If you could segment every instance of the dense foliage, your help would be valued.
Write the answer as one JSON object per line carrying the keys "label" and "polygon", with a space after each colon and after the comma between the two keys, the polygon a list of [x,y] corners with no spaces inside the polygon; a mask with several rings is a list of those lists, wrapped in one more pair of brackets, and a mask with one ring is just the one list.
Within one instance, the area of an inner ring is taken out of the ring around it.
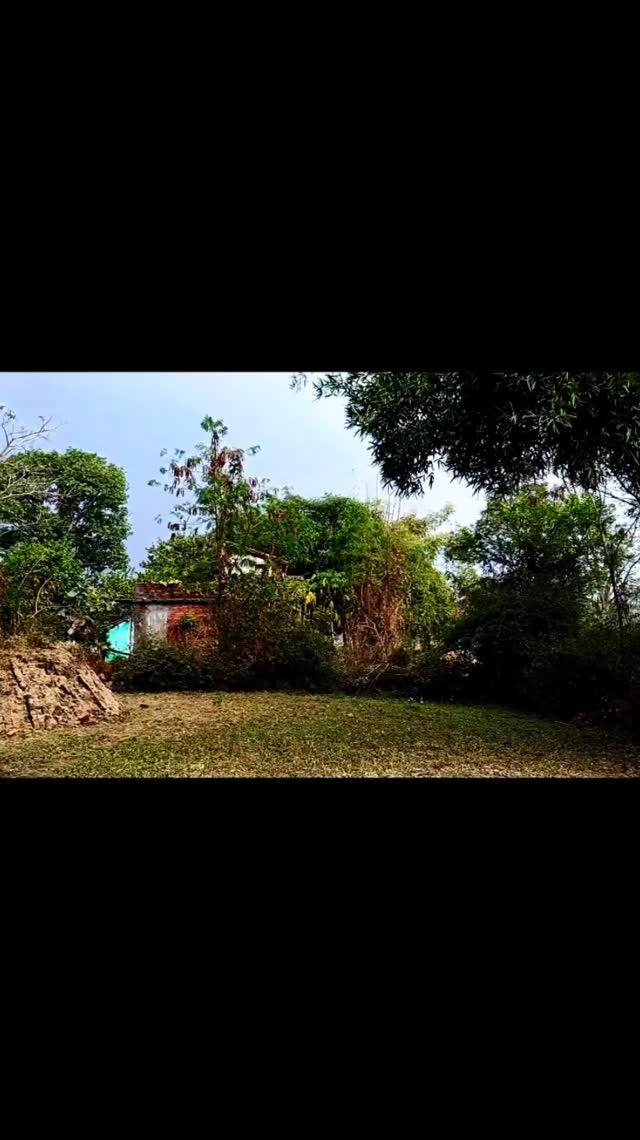
{"label": "dense foliage", "polygon": [[[253,447],[246,449],[225,447],[223,440],[228,430],[223,422],[206,415],[201,423],[201,428],[209,437],[207,443],[198,443],[190,457],[181,449],[176,449],[172,458],[159,469],[165,480],[163,487],[176,501],[168,527],[172,536],[196,536],[200,533],[209,540],[202,547],[210,553],[211,569],[209,577],[215,580],[221,593],[229,575],[233,555],[243,553],[246,548],[246,532],[252,516],[252,509],[259,498],[259,481],[245,476],[245,457],[254,455],[260,449]],[[160,482],[152,478],[148,485],[159,486]]]}
{"label": "dense foliage", "polygon": [[210,537],[205,535],[175,534],[169,539],[161,539],[150,546],[138,576],[140,581],[151,581],[164,584],[179,584],[186,589],[195,591],[206,590],[214,582],[214,553]]}
{"label": "dense foliage", "polygon": [[49,636],[63,635],[71,619],[71,613],[82,609],[86,601],[88,582],[83,569],[70,544],[64,541],[16,543],[0,560],[1,625],[8,634],[33,633]]}
{"label": "dense foliage", "polygon": [[275,688],[284,687],[318,690],[336,687],[338,674],[336,653],[331,641],[300,619],[297,592],[285,581],[264,577],[240,576],[230,580],[215,610],[215,637],[199,640],[196,625],[184,630],[183,644],[152,643],[135,648],[131,656],[116,666],[116,683],[124,688],[160,689],[201,688]]}
{"label": "dense foliage", "polygon": [[[638,647],[634,544],[627,527],[621,525],[611,504],[601,496],[537,483],[525,486],[516,494],[491,498],[475,526],[447,533],[440,530],[450,511],[424,518],[410,516],[390,521],[380,506],[334,496],[316,500],[271,496],[253,504],[246,531],[248,545],[260,529],[262,550],[281,560],[291,576],[246,578],[230,584],[220,615],[217,654],[198,657],[207,685],[226,673],[226,684],[281,684],[289,674],[303,688],[315,674],[297,664],[288,675],[281,655],[311,636],[333,654],[331,635],[342,634],[340,684],[350,689],[373,683],[447,699],[477,698],[513,702],[567,717],[584,710],[606,718],[618,701],[634,709],[630,696]],[[157,545],[148,561],[178,575],[206,568],[206,536],[184,537]],[[135,654],[126,677],[151,680],[148,673],[138,671]],[[446,575],[435,565],[441,551],[446,555]],[[292,533],[287,534],[286,518],[293,520]]]}
{"label": "dense foliage", "polygon": [[117,597],[130,589],[125,541],[129,533],[126,478],[122,470],[99,456],[71,448],[63,453],[13,450],[0,462],[0,617],[3,632],[46,637],[61,637],[81,629],[95,644],[103,640],[108,627],[122,615]]}
{"label": "dense foliage", "polygon": [[344,397],[348,424],[370,441],[372,453],[386,480],[404,493],[418,493],[432,480],[438,464],[472,486],[497,493],[513,492],[524,482],[540,479],[551,473],[591,491],[608,479],[615,480],[640,507],[640,372],[513,372],[463,370],[444,372],[360,372],[327,374],[314,381],[318,395]]}
{"label": "dense foliage", "polygon": [[[444,539],[435,532],[449,512],[423,519],[409,518],[388,522],[380,506],[332,495],[316,500],[265,493],[243,508],[242,527],[229,524],[227,533],[233,534],[233,555],[252,554],[267,557],[276,575],[285,574],[289,582],[300,581],[299,595],[301,615],[318,631],[342,637],[353,653],[384,660],[408,639],[430,644],[441,637],[454,612],[453,591],[434,563]],[[177,534],[150,547],[141,577],[205,592],[215,585],[216,554],[215,533]]]}
{"label": "dense foliage", "polygon": [[480,571],[465,581],[461,615],[452,632],[452,643],[471,652],[479,664],[474,677],[496,699],[513,699],[549,710],[575,712],[580,706],[580,687],[587,701],[593,699],[594,681],[601,685],[607,673],[612,691],[620,687],[627,659],[628,671],[632,669],[628,641],[634,616],[630,593],[621,612],[605,588],[611,573],[611,553],[614,549],[619,582],[625,565],[633,556],[631,547],[621,540],[613,509],[596,496],[531,485],[512,497],[492,499],[474,527],[461,530],[447,544],[447,553],[455,571],[462,566]]}
{"label": "dense foliage", "polygon": [[94,577],[105,571],[125,571],[128,564],[125,542],[130,532],[127,509],[127,486],[124,471],[97,455],[70,448],[65,453],[36,451],[10,457],[2,466],[2,478],[9,479],[14,470],[28,472],[34,483],[32,491],[7,505],[0,504],[0,550],[7,550],[22,542],[67,542],[85,571]]}
{"label": "dense foliage", "polygon": [[353,658],[387,660],[406,640],[430,644],[441,636],[453,613],[453,594],[442,573],[433,565],[442,541],[434,533],[445,516],[389,522],[380,506],[333,494],[312,500],[270,490],[267,481],[245,475],[245,451],[222,445],[228,428],[208,415],[200,424],[210,437],[189,457],[178,449],[168,466],[161,467],[165,490],[176,498],[168,539],[153,544],[142,567],[142,578],[205,591],[216,589],[220,603],[230,583],[235,560],[248,555],[263,558],[273,574],[300,580],[300,615],[319,632],[341,637]]}

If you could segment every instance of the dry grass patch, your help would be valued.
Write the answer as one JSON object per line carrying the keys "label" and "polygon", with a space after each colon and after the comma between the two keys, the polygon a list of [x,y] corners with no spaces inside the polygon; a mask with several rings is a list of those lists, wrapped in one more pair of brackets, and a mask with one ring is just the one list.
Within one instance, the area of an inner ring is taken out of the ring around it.
{"label": "dry grass patch", "polygon": [[546,720],[493,707],[422,704],[398,699],[273,693],[139,693],[120,696],[124,712],[118,721],[86,728],[34,734],[28,739],[13,739],[0,745],[0,775],[40,777],[341,777],[461,777],[467,776],[636,777],[640,774],[640,752],[634,744],[599,731]]}

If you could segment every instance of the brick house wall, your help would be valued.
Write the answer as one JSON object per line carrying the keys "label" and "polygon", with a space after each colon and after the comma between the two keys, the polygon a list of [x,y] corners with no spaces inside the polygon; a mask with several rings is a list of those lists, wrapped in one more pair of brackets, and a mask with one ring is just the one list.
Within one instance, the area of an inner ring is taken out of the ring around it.
{"label": "brick house wall", "polygon": [[[199,597],[191,595],[177,586],[144,582],[137,585],[133,603],[134,644],[139,645],[150,639],[165,640],[175,644],[187,644],[202,637],[213,637],[215,633],[214,609],[215,601],[212,597]],[[181,622],[187,613],[194,618],[196,625],[194,629],[183,629]]]}
{"label": "brick house wall", "polygon": [[[215,623],[213,617],[212,605],[204,606],[195,606],[177,601],[168,605],[167,640],[171,643],[184,644],[203,636],[214,638],[215,634]],[[183,618],[188,615],[192,616],[196,623],[195,629],[184,629],[181,624]]]}
{"label": "brick house wall", "polygon": [[179,599],[188,596],[183,589],[176,585],[167,585],[158,583],[146,582],[136,584],[135,599],[144,601],[155,600],[169,600],[174,598]]}

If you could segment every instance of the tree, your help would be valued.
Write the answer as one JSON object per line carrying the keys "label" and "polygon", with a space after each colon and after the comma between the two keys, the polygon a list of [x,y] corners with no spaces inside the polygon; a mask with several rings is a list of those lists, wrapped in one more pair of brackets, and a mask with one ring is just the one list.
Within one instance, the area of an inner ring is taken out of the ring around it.
{"label": "tree", "polygon": [[129,601],[133,594],[134,582],[125,572],[104,572],[98,576],[88,575],[71,543],[63,539],[46,542],[24,542],[11,547],[0,563],[0,629],[9,634],[27,635],[37,639],[65,639],[69,637],[86,643],[97,649],[104,646],[108,629],[130,615]]}
{"label": "tree", "polygon": [[550,490],[545,486],[533,484],[513,496],[492,498],[473,528],[463,528],[449,539],[446,548],[448,557],[454,561],[477,565],[487,574],[495,578],[514,577],[526,582],[544,576],[562,588],[587,587],[599,584],[603,572],[602,535],[608,536],[615,525],[613,510],[591,494],[570,493],[561,488]]}
{"label": "tree", "polygon": [[418,642],[425,649],[442,640],[454,620],[456,612],[454,591],[442,571],[435,566],[434,561],[447,542],[447,534],[438,532],[437,528],[451,516],[453,508],[448,507],[427,517],[406,516],[390,524],[389,529],[392,550],[402,566],[405,586],[406,608],[405,626],[407,639],[412,643]]}
{"label": "tree", "polygon": [[[211,556],[212,577],[217,581],[219,591],[224,590],[233,554],[245,553],[247,536],[255,506],[260,496],[260,486],[256,478],[246,478],[244,470],[245,455],[253,456],[260,448],[252,447],[246,450],[226,447],[222,442],[228,430],[222,422],[207,415],[201,422],[202,430],[209,435],[209,442],[197,444],[193,455],[187,456],[184,450],[177,449],[168,464],[161,467],[159,472],[165,477],[164,490],[176,498],[176,503],[168,529],[176,536],[196,535],[203,530],[207,538]],[[159,480],[151,479],[149,485],[160,486]]]}
{"label": "tree", "polygon": [[328,495],[319,500],[295,500],[298,519],[296,533],[300,547],[300,558],[291,562],[290,571],[305,577],[320,607],[322,623],[326,614],[334,614],[334,628],[343,634],[348,645],[362,654],[365,647],[384,656],[394,650],[403,639],[428,645],[439,637],[452,615],[453,594],[442,573],[433,564],[444,540],[435,530],[450,515],[450,509],[424,519],[409,517],[389,522],[380,503],[365,503],[346,497]]}
{"label": "tree", "polygon": [[305,569],[315,571],[330,570],[344,573],[350,581],[363,580],[383,564],[385,537],[385,523],[380,507],[351,498],[334,495],[325,495],[322,499],[305,500],[305,511],[314,528],[314,540],[308,555],[300,560],[298,567],[303,573]]}
{"label": "tree", "polygon": [[[18,425],[16,413],[7,408],[5,404],[0,404],[0,511],[10,509],[41,489],[41,483],[26,459],[19,458],[24,452],[28,452],[36,441],[48,438],[53,428],[51,418],[40,417],[40,423],[37,427],[29,428]],[[9,459],[14,461],[10,464],[6,464]]]}
{"label": "tree", "polygon": [[64,636],[72,617],[86,608],[88,584],[87,576],[70,543],[63,541],[18,543],[8,551],[0,563],[1,627],[8,634],[27,634],[54,637]]}
{"label": "tree", "polygon": [[47,438],[53,429],[51,418],[40,417],[40,423],[37,427],[29,428],[18,425],[16,413],[12,410],[8,409],[5,404],[0,403],[0,464],[13,455],[27,451],[35,441]]}
{"label": "tree", "polygon": [[363,587],[381,583],[387,567],[387,528],[380,508],[351,498],[327,494],[322,499],[300,500],[301,508],[307,520],[306,528],[301,528],[309,542],[289,568],[291,573],[304,576],[316,597],[321,609],[333,619],[334,632],[341,632],[348,641],[354,625],[350,620],[359,597],[363,603]]}
{"label": "tree", "polygon": [[251,521],[246,533],[247,552],[276,558],[285,570],[298,573],[301,567],[309,568],[315,560],[318,541],[318,526],[309,507],[309,501],[288,492],[281,493],[264,489],[251,516]]}
{"label": "tree", "polygon": [[[433,482],[435,469],[441,464],[455,477],[492,493],[511,493],[523,483],[536,481],[551,473],[589,491],[612,479],[620,486],[636,510],[640,510],[640,372],[512,372],[465,370],[444,372],[357,372],[328,374],[314,381],[317,396],[340,396],[346,400],[347,424],[369,440],[372,453],[386,481],[404,494],[418,493]],[[305,380],[305,376],[294,378],[294,385]]]}
{"label": "tree", "polygon": [[479,569],[482,573],[474,579],[467,577],[463,615],[457,627],[457,638],[467,641],[494,679],[501,695],[516,690],[533,666],[540,667],[554,650],[573,641],[582,627],[593,621],[595,604],[608,577],[612,544],[617,543],[615,558],[620,569],[629,551],[619,539],[613,509],[596,496],[531,484],[512,496],[491,499],[474,528],[464,528],[450,538],[445,551],[453,566]]}
{"label": "tree", "polygon": [[215,573],[214,555],[210,535],[174,534],[168,539],[160,539],[149,547],[146,558],[141,565],[140,580],[179,585],[196,590],[205,589],[213,585]]}
{"label": "tree", "polygon": [[620,650],[624,649],[625,636],[633,616],[637,616],[638,582],[634,572],[640,560],[636,547],[636,535],[640,521],[640,515],[632,509],[629,513],[631,518],[625,523],[616,518],[611,503],[611,497],[604,491],[597,496],[598,516],[595,526],[594,559],[594,576],[599,581],[594,601],[594,611],[599,619],[606,621],[611,613],[615,612]]}
{"label": "tree", "polygon": [[[316,538],[316,529],[306,510],[306,501],[296,496],[288,495],[281,497],[274,491],[260,492],[251,510],[246,512],[242,528],[235,532],[232,545],[233,553],[240,556],[251,555],[275,559],[284,570],[308,563]],[[171,538],[159,540],[148,549],[146,558],[142,565],[141,579],[167,583],[179,583],[186,587],[201,589],[211,588],[215,580],[215,553],[213,535],[206,533],[183,533],[171,533]]]}
{"label": "tree", "polygon": [[109,624],[124,616],[122,598],[127,594],[129,565],[125,542],[129,533],[126,478],[122,470],[99,456],[72,448],[63,453],[17,450],[47,430],[47,421],[34,434],[23,430],[12,439],[7,430],[10,448],[0,466],[0,560],[2,628],[5,632],[51,637],[66,637],[70,629],[83,631],[83,636],[94,643],[102,642]]}
{"label": "tree", "polygon": [[125,542],[130,532],[127,508],[127,485],[124,471],[97,455],[69,448],[65,453],[34,450],[24,454],[10,456],[2,466],[2,474],[22,481],[23,492],[17,498],[0,500],[0,555],[25,542],[40,544],[63,542],[69,545],[87,574],[95,578],[106,571],[126,572],[128,559]]}

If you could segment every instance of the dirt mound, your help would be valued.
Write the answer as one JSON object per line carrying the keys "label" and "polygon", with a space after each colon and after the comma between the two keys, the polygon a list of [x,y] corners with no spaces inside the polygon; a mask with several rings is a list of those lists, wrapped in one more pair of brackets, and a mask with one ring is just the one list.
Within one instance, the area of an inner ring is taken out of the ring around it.
{"label": "dirt mound", "polygon": [[79,726],[93,724],[100,720],[118,716],[121,710],[116,698],[75,650],[61,646],[45,649],[7,649],[0,654],[0,738],[38,729],[46,729],[62,726]]}

